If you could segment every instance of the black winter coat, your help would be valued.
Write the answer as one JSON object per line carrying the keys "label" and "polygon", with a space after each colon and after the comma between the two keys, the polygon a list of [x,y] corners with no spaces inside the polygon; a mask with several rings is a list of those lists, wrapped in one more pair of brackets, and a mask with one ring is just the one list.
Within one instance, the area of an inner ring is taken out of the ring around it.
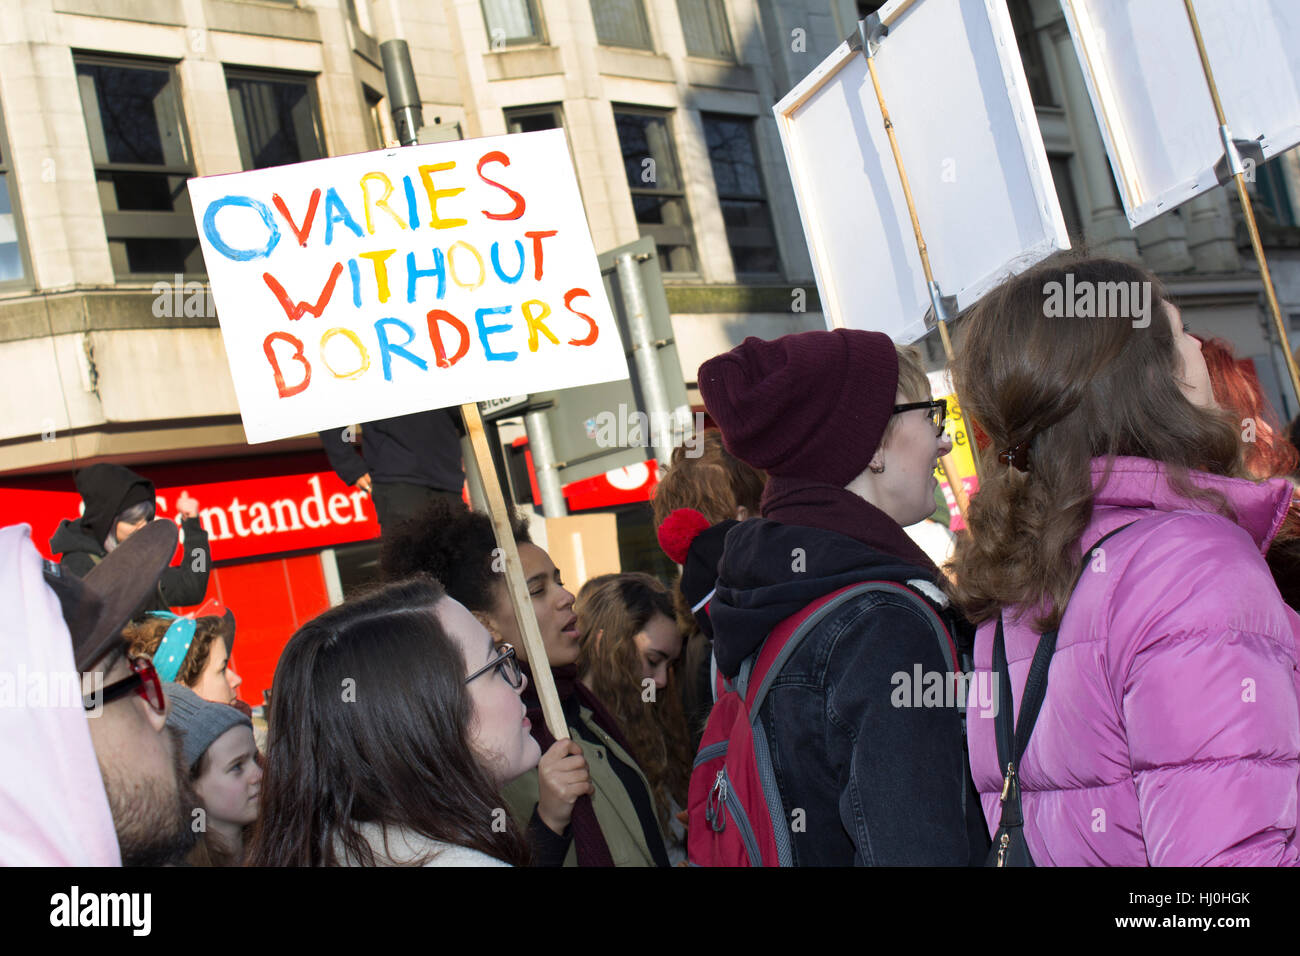
{"label": "black winter coat", "polygon": [[[50,540],[51,553],[62,554],[60,566],[78,577],[83,577],[107,554],[104,543],[124,502],[129,496],[141,501],[141,491],[133,491],[142,485],[149,501],[155,496],[152,482],[125,468],[115,465],[95,465],[78,474],[77,484],[86,506],[81,518],[63,520]],[[197,518],[187,518],[181,524],[186,552],[181,564],[163,572],[154,595],[137,613],[174,607],[187,607],[200,604],[206,595],[211,558],[207,533]]]}

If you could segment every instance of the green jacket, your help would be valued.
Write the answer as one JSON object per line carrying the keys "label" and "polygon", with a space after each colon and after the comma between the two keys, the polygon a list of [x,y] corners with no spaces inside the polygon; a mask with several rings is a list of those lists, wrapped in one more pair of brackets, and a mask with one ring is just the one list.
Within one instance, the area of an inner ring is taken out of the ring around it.
{"label": "green jacket", "polygon": [[[645,786],[653,808],[654,798],[644,774],[627,752],[596,723],[589,708],[581,707],[579,713],[583,723],[604,744],[596,745],[585,740],[575,731],[571,737],[581,745],[595,791],[592,801],[597,820],[615,866],[656,866],[633,802],[606,757],[607,751],[633,768]],[[511,814],[525,832],[539,798],[538,771],[533,769],[510,783],[502,791]],[[564,862],[565,867],[577,866],[575,844],[571,843]]]}

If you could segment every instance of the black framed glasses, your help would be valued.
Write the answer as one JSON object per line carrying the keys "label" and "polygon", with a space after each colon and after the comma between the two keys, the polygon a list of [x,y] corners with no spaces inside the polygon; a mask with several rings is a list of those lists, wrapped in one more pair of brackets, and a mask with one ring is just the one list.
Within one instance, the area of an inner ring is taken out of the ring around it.
{"label": "black framed glasses", "polygon": [[945,399],[931,401],[907,403],[893,406],[892,414],[898,414],[908,411],[926,408],[930,410],[930,417],[940,436],[944,433],[947,420],[947,408]]}
{"label": "black framed glasses", "polygon": [[516,657],[516,652],[512,645],[504,642],[500,655],[490,663],[477,670],[465,678],[464,683],[468,684],[478,677],[494,669],[498,670],[502,678],[514,689],[519,689],[523,683],[523,675]]}
{"label": "black framed glasses", "polygon": [[167,706],[165,694],[151,659],[140,657],[131,659],[129,663],[133,671],[132,675],[103,688],[97,693],[83,697],[83,706],[85,710],[93,710],[100,706],[121,698],[133,692],[138,694],[159,714],[165,714]]}

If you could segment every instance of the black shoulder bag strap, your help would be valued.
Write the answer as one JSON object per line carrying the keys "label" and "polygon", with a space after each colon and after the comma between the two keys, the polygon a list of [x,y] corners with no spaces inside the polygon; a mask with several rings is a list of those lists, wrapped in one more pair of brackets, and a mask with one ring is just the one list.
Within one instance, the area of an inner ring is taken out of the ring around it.
{"label": "black shoulder bag strap", "polygon": [[[1021,799],[1017,770],[1026,750],[1047,690],[1048,673],[1057,642],[1059,627],[1043,634],[1038,641],[1027,678],[1018,719],[1013,718],[1014,703],[1006,655],[1003,622],[999,613],[994,640],[992,667],[999,680],[1000,704],[995,720],[995,733],[999,765],[1003,770],[1003,787],[1001,793],[1001,818],[986,865],[997,867],[1035,865],[1024,838]],[[1094,551],[1110,538],[1135,522],[1130,522],[1105,535],[1086,551],[1074,584],[1076,589]]]}

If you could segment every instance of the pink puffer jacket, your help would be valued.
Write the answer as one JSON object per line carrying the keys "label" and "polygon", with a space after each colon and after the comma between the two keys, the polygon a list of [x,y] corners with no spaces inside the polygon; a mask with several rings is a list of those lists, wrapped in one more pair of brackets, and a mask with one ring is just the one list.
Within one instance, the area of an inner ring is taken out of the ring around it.
{"label": "pink puffer jacket", "polygon": [[[1293,490],[1285,480],[1257,483],[1193,473],[1195,484],[1221,490],[1237,513],[1236,524],[1171,489],[1162,465],[1145,459],[1118,458],[1109,481],[1096,496],[1093,516],[1079,550],[1135,518],[1139,522],[1110,539],[1086,569],[1064,616],[1042,709],[1019,772],[1028,846],[1037,865],[1296,865],[1300,860],[1296,831],[1300,767],[1300,617],[1282,602],[1262,555],[1284,518]],[[968,711],[971,765],[991,834],[999,825],[1001,781],[993,721],[973,693]],[[1038,635],[1009,608],[1004,614],[1007,655],[1017,712]],[[990,668],[996,619],[979,627],[975,656],[978,673]],[[1105,469],[1103,460],[1093,461],[1094,487]]]}

